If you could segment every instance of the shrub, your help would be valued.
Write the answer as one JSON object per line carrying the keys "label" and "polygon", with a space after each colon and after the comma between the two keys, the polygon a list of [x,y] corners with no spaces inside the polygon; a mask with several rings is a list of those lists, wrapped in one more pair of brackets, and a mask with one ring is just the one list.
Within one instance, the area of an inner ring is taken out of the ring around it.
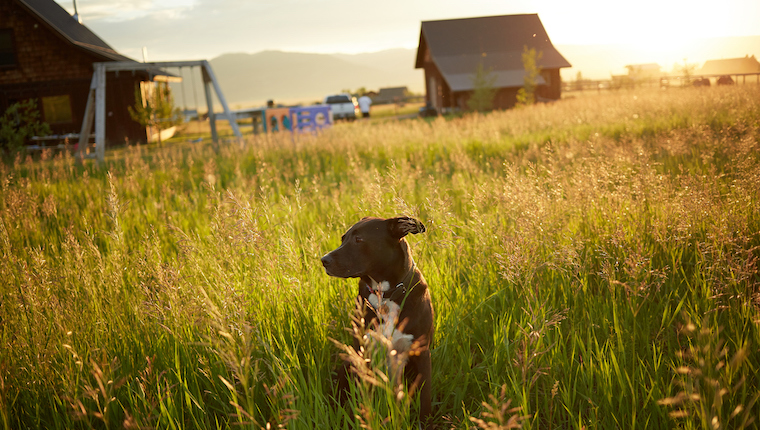
{"label": "shrub", "polygon": [[537,78],[540,73],[540,69],[537,64],[540,60],[542,56],[542,52],[536,52],[535,48],[528,48],[526,45],[522,54],[522,61],[525,69],[524,82],[524,86],[518,90],[517,99],[517,105],[530,105],[535,103],[535,92],[537,84]]}
{"label": "shrub", "polygon": [[14,103],[8,108],[0,119],[0,146],[6,151],[13,153],[23,148],[27,140],[31,137],[37,135],[46,135],[52,133],[48,124],[40,121],[40,115],[35,99],[29,99],[25,101]]}
{"label": "shrub", "polygon": [[497,91],[494,87],[496,76],[492,73],[492,69],[485,69],[482,63],[479,63],[475,73],[472,78],[473,86],[474,90],[467,103],[469,110],[482,112],[491,110],[493,107],[493,100]]}

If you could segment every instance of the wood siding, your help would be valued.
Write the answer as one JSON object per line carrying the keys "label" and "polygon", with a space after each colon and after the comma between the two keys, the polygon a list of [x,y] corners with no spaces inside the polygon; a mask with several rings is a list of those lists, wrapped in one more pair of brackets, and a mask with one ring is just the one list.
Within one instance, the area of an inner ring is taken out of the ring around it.
{"label": "wood siding", "polygon": [[[425,101],[430,103],[440,111],[456,108],[467,111],[467,103],[473,91],[452,92],[442,75],[432,62],[426,64],[424,68],[425,74],[426,90]],[[538,85],[535,94],[540,100],[559,100],[561,96],[561,78],[559,69],[543,70],[542,75],[549,85]],[[508,109],[514,107],[517,101],[517,95],[519,88],[498,88],[494,98],[493,109]],[[431,78],[435,79],[435,91],[431,95]]]}
{"label": "wood siding", "polygon": [[[43,116],[42,97],[69,95],[71,107],[71,122],[50,124],[54,134],[79,133],[81,126],[93,71],[93,62],[105,61],[72,44],[15,2],[3,0],[0,4],[0,29],[9,27],[13,32],[17,64],[13,67],[0,68],[0,115],[13,103],[29,99],[35,99]],[[107,134],[106,138],[109,144],[122,144],[126,140],[133,142],[147,141],[146,130],[129,117],[127,106],[135,105],[134,89],[142,79],[129,73],[121,73],[118,77],[111,72],[108,77],[106,104],[107,115],[106,126]]]}

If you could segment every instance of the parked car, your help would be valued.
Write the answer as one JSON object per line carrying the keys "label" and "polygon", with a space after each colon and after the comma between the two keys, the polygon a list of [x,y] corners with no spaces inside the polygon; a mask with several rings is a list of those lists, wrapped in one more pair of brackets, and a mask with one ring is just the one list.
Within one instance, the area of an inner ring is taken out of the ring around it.
{"label": "parked car", "polygon": [[424,118],[425,117],[433,117],[438,115],[438,111],[434,108],[430,102],[428,102],[425,104],[426,105],[419,108],[419,116]]}
{"label": "parked car", "polygon": [[735,83],[731,76],[727,75],[721,75],[717,80],[717,85],[734,85]]}
{"label": "parked car", "polygon": [[324,104],[331,107],[332,115],[334,120],[342,119],[351,120],[355,120],[360,112],[356,98],[355,98],[348,94],[339,94],[335,95],[328,95],[324,100]]}

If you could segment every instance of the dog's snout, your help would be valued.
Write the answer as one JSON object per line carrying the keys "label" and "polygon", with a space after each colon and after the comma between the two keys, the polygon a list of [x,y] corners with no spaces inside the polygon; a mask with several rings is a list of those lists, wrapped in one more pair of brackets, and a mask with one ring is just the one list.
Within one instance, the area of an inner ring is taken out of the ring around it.
{"label": "dog's snout", "polygon": [[328,268],[332,263],[332,257],[328,254],[321,258],[321,260],[323,267]]}

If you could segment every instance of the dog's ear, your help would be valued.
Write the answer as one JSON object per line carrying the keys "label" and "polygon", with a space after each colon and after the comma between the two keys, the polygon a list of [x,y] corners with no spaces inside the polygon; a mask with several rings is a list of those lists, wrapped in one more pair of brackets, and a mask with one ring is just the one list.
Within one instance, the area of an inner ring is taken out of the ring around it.
{"label": "dog's ear", "polygon": [[405,217],[400,217],[388,219],[389,229],[391,236],[398,239],[402,238],[408,234],[416,234],[425,232],[426,230],[425,226],[419,221],[413,218],[404,216]]}

